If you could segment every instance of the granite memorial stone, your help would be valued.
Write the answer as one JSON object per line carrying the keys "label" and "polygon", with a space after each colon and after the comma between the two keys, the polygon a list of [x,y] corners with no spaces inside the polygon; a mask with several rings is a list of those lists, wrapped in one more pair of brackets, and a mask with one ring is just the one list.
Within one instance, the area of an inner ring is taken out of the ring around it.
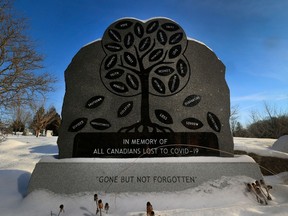
{"label": "granite memorial stone", "polygon": [[104,157],[119,158],[142,157],[195,156],[233,156],[233,141],[229,126],[230,106],[230,100],[229,89],[225,80],[225,66],[207,46],[194,40],[188,39],[182,27],[170,19],[162,18],[155,18],[144,22],[136,19],[121,19],[110,25],[105,32],[102,39],[91,43],[83,47],[75,56],[65,72],[66,90],[62,112],[63,120],[58,140],[59,158],[84,157]]}
{"label": "granite memorial stone", "polygon": [[83,192],[136,192],[179,191],[200,185],[204,182],[225,177],[241,175],[258,179],[263,178],[258,165],[248,156],[233,156],[233,141],[229,125],[230,107],[229,90],[225,80],[225,66],[207,46],[194,40],[188,39],[183,29],[174,21],[164,18],[154,18],[144,22],[136,19],[121,19],[110,25],[101,39],[84,46],[75,56],[65,72],[66,90],[62,111],[62,123],[58,139],[59,157],[48,156],[41,159],[36,165],[30,180],[28,192],[45,189],[57,193],[69,194]]}

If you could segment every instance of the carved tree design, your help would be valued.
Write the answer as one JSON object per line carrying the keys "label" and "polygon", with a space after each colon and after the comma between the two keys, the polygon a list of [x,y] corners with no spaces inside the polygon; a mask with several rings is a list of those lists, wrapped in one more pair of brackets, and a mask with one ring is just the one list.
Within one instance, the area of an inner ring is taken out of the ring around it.
{"label": "carved tree design", "polygon": [[[138,20],[132,19],[124,19],[116,22],[109,26],[105,32],[102,41],[102,45],[106,55],[102,62],[100,72],[102,82],[108,90],[117,95],[124,97],[129,97],[141,95],[141,120],[136,124],[126,127],[120,129],[120,132],[169,132],[173,131],[169,127],[165,127],[152,122],[150,118],[149,105],[149,94],[161,97],[168,97],[182,90],[188,82],[190,77],[190,70],[188,62],[184,55],[187,44],[187,39],[185,33],[181,27],[173,21],[166,19],[153,19],[144,23]],[[172,124],[173,120],[169,113],[163,110],[155,110],[155,114],[158,120],[165,124]],[[133,101],[127,101],[118,110],[118,117],[127,116],[133,107]]]}

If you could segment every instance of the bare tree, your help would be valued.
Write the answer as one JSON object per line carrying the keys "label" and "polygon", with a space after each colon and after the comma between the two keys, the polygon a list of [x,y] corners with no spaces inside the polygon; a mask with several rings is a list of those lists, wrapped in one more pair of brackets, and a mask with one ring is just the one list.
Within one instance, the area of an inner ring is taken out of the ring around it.
{"label": "bare tree", "polygon": [[276,107],[269,104],[265,102],[264,105],[264,112],[260,113],[256,111],[251,112],[251,117],[252,121],[250,125],[248,126],[248,130],[252,136],[262,138],[278,138],[283,135],[288,133],[287,125],[288,121],[288,115],[283,112]]}
{"label": "bare tree", "polygon": [[12,124],[11,124],[13,132],[24,132],[24,130],[28,124],[28,123],[32,121],[31,112],[31,111],[30,107],[22,105],[20,99],[16,100],[15,99],[15,104],[11,109],[10,113],[12,121]]}
{"label": "bare tree", "polygon": [[264,103],[264,107],[266,115],[268,125],[267,129],[271,134],[271,136],[277,138],[280,136],[281,136],[283,129],[287,127],[287,126],[288,125],[283,123],[285,122],[281,121],[281,117],[283,117],[283,115],[282,111],[278,109],[274,106],[273,107],[267,103]]}
{"label": "bare tree", "polygon": [[230,118],[230,124],[232,135],[235,136],[235,134],[236,128],[238,124],[236,124],[240,122],[238,122],[239,116],[239,106],[237,105],[235,105],[231,107]]}
{"label": "bare tree", "polygon": [[13,17],[13,11],[9,0],[0,0],[0,78],[0,109],[12,107],[15,105],[15,101],[24,104],[40,96],[44,96],[48,92],[53,90],[52,84],[56,81],[50,74],[46,73],[38,75],[34,72],[43,69],[42,63],[43,57],[36,52],[32,41],[27,36],[23,34],[26,28],[24,18],[20,19]]}

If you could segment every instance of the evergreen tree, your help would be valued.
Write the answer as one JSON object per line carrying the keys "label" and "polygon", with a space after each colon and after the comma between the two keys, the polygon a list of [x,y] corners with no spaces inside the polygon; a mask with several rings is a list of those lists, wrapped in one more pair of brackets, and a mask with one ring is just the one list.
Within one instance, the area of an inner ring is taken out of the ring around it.
{"label": "evergreen tree", "polygon": [[43,130],[46,129],[47,125],[52,123],[56,118],[58,114],[57,113],[55,107],[51,107],[46,113],[44,106],[41,106],[36,113],[34,117],[32,122],[31,127],[35,132],[36,137],[38,137]]}
{"label": "evergreen tree", "polygon": [[25,124],[20,120],[14,120],[11,125],[12,130],[14,133],[15,134],[18,132],[24,132],[25,128]]}
{"label": "evergreen tree", "polygon": [[237,122],[236,125],[235,130],[233,136],[238,137],[248,137],[248,133],[246,129],[242,126],[240,122]]}
{"label": "evergreen tree", "polygon": [[53,121],[46,126],[46,130],[52,130],[53,132],[53,136],[58,136],[58,132],[61,122],[61,118],[59,114],[57,113],[56,112],[55,119]]}

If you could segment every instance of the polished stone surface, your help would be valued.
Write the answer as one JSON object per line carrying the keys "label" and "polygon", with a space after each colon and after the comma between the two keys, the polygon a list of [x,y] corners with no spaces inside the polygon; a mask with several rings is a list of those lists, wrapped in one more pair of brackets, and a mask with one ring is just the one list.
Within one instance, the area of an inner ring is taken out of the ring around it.
{"label": "polished stone surface", "polygon": [[[111,24],[104,33],[103,38],[84,46],[75,56],[65,72],[66,91],[63,104],[62,113],[63,119],[58,139],[59,153],[59,158],[84,157],[138,157],[140,154],[128,155],[107,153],[107,148],[117,149],[130,147],[126,143],[132,143],[135,137],[142,140],[157,139],[158,144],[162,139],[167,139],[166,145],[179,148],[184,152],[188,149],[186,145],[190,145],[189,154],[180,154],[180,156],[212,156],[211,152],[206,153],[209,148],[215,156],[233,156],[233,140],[231,135],[229,123],[230,111],[230,98],[229,89],[225,80],[225,67],[212,50],[202,43],[188,38],[180,25],[170,19],[160,18],[154,18],[145,22],[134,19],[123,19]],[[163,145],[144,144],[138,146],[140,152]],[[150,154],[151,157],[159,157],[176,156],[172,154],[162,154],[159,150],[158,154]],[[103,154],[94,154],[95,149],[103,149]],[[205,133],[214,134],[205,138]],[[190,136],[181,135],[190,133]]]}

